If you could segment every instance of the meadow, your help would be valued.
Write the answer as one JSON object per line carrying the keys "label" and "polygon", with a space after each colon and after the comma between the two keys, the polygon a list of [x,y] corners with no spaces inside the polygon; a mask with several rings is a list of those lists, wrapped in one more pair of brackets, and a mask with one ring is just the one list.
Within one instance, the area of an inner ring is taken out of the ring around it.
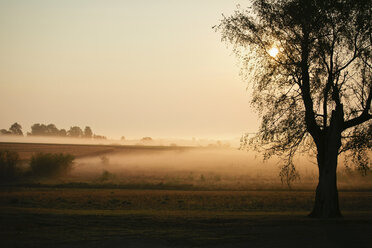
{"label": "meadow", "polygon": [[63,152],[72,154],[76,157],[71,174],[57,178],[26,179],[0,185],[0,236],[3,247],[370,247],[372,226],[372,190],[368,176],[363,178],[355,174],[340,173],[340,204],[344,217],[340,219],[321,220],[308,218],[314,200],[315,174],[311,169],[302,168],[302,179],[290,188],[282,184],[278,177],[276,164],[264,164],[250,155],[232,150],[182,147],[107,146],[42,144],[2,144],[0,146],[19,152],[23,164],[34,152]]}

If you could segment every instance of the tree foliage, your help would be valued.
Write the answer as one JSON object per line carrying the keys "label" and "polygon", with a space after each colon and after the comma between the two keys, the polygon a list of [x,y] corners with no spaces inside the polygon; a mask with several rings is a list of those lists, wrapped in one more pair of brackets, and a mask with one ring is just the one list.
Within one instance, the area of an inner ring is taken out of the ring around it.
{"label": "tree foliage", "polygon": [[0,132],[1,135],[11,135],[11,132],[5,129],[1,129]]}
{"label": "tree foliage", "polygon": [[[84,138],[105,139],[107,138],[105,136],[97,135],[93,134],[93,133],[92,129],[88,126],[84,127],[84,132],[80,127],[76,126],[70,127],[71,128],[67,131],[64,129],[58,129],[55,124],[47,124],[49,125],[37,123],[31,126],[31,132],[26,135],[33,136],[40,136],[59,137],[63,137]],[[7,131],[2,129],[1,132],[3,133],[7,132]]]}
{"label": "tree foliage", "polygon": [[[368,170],[370,164],[367,152],[372,146],[371,118],[372,78],[371,44],[372,40],[371,23],[371,0],[339,0],[331,1],[309,0],[255,0],[249,9],[238,8],[233,15],[223,18],[220,24],[214,28],[222,33],[222,40],[232,44],[235,53],[242,63],[242,71],[253,90],[251,104],[258,110],[262,121],[258,132],[254,137],[246,135],[242,138],[242,147],[252,147],[265,153],[265,159],[277,154],[283,158],[281,176],[288,183],[298,177],[293,161],[293,156],[298,152],[311,152],[318,155],[331,136],[339,132],[341,136],[338,153],[349,152],[350,160],[354,161],[363,171]],[[274,58],[269,52],[274,46],[279,52]]]}
{"label": "tree foliage", "polygon": [[90,127],[88,126],[86,126],[84,130],[84,138],[92,138],[93,137],[93,133]]}
{"label": "tree foliage", "polygon": [[27,134],[33,136],[55,136],[53,137],[62,136],[60,137],[66,136],[66,131],[63,129],[59,130],[56,126],[55,124],[48,124],[48,125],[36,123],[31,126],[31,133]]}
{"label": "tree foliage", "polygon": [[8,129],[10,130],[2,129],[0,131],[0,135],[12,135],[23,136],[22,127],[21,125],[16,122],[13,124],[12,124],[10,128]]}
{"label": "tree foliage", "polygon": [[81,128],[77,126],[72,126],[74,127],[70,127],[70,128],[67,133],[69,134],[67,135],[71,137],[75,137],[77,138],[82,137],[84,133],[83,132]]}
{"label": "tree foliage", "polygon": [[23,136],[22,127],[21,125],[16,122],[17,123],[12,124],[10,128],[9,129],[10,132],[14,135],[16,135]]}

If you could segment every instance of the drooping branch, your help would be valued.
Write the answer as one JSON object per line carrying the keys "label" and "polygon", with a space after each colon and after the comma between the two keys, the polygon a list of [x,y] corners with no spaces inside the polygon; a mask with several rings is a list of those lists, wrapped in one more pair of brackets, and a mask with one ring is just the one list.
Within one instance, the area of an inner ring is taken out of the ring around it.
{"label": "drooping branch", "polygon": [[[330,1],[280,0],[254,0],[252,8],[245,11],[239,9],[231,16],[225,17],[215,29],[222,32],[222,40],[232,44],[238,57],[243,63],[242,71],[244,78],[253,88],[251,104],[258,110],[261,120],[261,126],[255,137],[243,140],[243,144],[263,152],[268,157],[275,155],[281,156],[290,169],[293,156],[307,139],[312,141],[305,144],[319,150],[325,154],[324,148],[332,137],[342,137],[341,132],[347,129],[366,122],[371,119],[371,93],[366,94],[370,86],[371,69],[370,65],[371,43],[370,12],[365,11],[363,3],[358,0]],[[274,45],[280,52],[275,56],[271,56],[268,52]],[[370,129],[362,129],[361,133]],[[345,150],[341,146],[340,151]]]}

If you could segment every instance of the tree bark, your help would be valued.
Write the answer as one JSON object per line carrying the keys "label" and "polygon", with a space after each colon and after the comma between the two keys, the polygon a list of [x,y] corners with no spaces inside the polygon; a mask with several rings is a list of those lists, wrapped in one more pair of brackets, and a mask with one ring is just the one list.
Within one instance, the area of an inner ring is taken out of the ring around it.
{"label": "tree bark", "polygon": [[337,166],[339,150],[341,146],[341,138],[343,119],[343,110],[341,104],[332,114],[330,125],[323,134],[321,141],[317,145],[317,150],[318,152],[317,159],[319,171],[319,181],[316,190],[315,202],[313,210],[309,215],[310,217],[327,218],[342,217],[339,206],[337,183]]}
{"label": "tree bark", "polygon": [[318,156],[319,180],[316,190],[315,202],[313,210],[309,215],[310,217],[323,218],[333,218],[342,216],[339,208],[339,204],[337,184],[337,173],[336,175],[337,167],[337,161],[338,153],[334,154],[325,154],[325,156]]}

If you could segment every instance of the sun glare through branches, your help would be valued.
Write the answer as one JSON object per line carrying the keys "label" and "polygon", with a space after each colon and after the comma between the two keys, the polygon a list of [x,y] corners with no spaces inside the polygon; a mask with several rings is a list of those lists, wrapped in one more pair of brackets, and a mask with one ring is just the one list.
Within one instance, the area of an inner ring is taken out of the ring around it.
{"label": "sun glare through branches", "polygon": [[277,47],[273,46],[268,52],[270,56],[274,58],[278,55],[279,51],[279,49]]}

